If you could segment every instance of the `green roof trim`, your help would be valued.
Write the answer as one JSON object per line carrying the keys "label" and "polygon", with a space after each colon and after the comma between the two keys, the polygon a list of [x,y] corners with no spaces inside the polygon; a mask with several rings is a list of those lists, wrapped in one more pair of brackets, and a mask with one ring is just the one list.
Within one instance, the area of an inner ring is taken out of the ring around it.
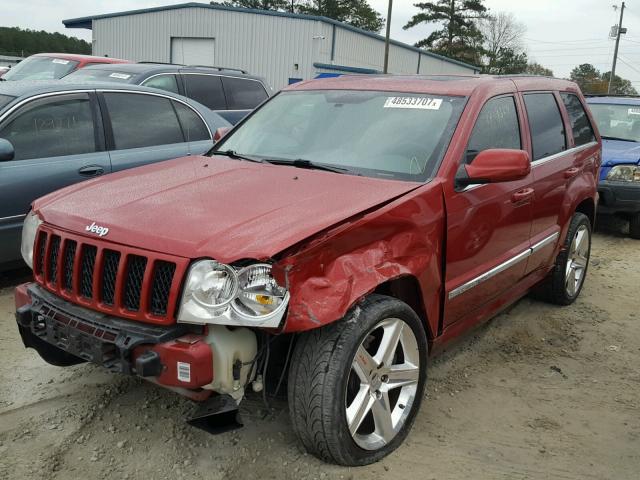
{"label": "green roof trim", "polygon": [[[352,31],[369,37],[384,41],[384,37],[373,32],[368,31],[322,16],[307,15],[265,10],[243,8],[220,5],[214,5],[195,2],[186,3],[126,11],[69,19],[61,21],[66,28],[79,28],[92,29],[92,24],[93,20],[97,20],[125,16],[166,11],[187,8],[201,8],[224,11],[228,11],[244,13],[319,21]],[[391,39],[390,42],[393,45],[464,67],[474,70],[474,73],[480,69],[476,66],[427,51],[408,44]]]}

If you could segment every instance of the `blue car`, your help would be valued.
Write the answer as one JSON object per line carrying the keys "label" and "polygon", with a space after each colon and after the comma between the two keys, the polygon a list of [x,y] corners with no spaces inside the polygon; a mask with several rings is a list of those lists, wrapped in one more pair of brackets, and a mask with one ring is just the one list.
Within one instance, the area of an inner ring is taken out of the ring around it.
{"label": "blue car", "polygon": [[105,174],[183,156],[203,154],[213,146],[215,133],[218,128],[229,128],[231,124],[199,103],[179,95],[150,88],[131,85],[97,84],[74,84],[57,81],[17,81],[13,82],[0,82],[0,271],[20,262],[20,247],[22,224],[33,200],[60,188]]}
{"label": "blue car", "polygon": [[603,145],[602,152],[603,156],[599,187],[600,202],[598,208],[599,214],[614,215],[628,220],[631,238],[640,239],[640,98],[607,96],[605,97],[588,97],[587,101],[602,137]]}

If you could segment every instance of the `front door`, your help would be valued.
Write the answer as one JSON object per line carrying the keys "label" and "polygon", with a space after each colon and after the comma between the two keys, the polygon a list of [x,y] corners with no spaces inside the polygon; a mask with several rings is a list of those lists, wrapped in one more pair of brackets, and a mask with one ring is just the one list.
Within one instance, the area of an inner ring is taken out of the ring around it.
{"label": "front door", "polygon": [[[531,188],[532,174],[520,181],[471,186],[457,192],[446,200],[447,218],[447,245],[444,323],[445,328],[472,313],[500,295],[519,282],[524,275],[529,250],[533,192]],[[495,148],[523,149],[521,131],[516,99],[511,95],[493,97],[484,105],[477,119],[463,160],[470,164],[480,151]]]}
{"label": "front door", "polygon": [[37,198],[71,184],[110,172],[111,168],[108,154],[104,151],[99,151],[103,133],[96,129],[93,105],[88,93],[52,95],[29,102],[20,107],[0,124],[0,137],[12,142],[15,152],[14,160],[0,162],[0,264],[20,259],[20,241],[23,218],[28,213],[31,203]]}

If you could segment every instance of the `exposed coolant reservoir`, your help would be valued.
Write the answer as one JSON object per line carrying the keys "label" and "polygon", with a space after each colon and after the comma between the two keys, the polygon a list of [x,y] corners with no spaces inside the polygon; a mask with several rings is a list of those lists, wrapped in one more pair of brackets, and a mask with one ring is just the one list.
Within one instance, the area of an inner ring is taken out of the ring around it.
{"label": "exposed coolant reservoir", "polygon": [[[230,328],[220,325],[209,325],[208,334],[205,338],[205,342],[211,346],[213,357],[213,382],[203,388],[232,395],[238,401],[242,398],[244,391],[243,387],[249,383],[252,366],[250,363],[255,359],[257,352],[257,340],[254,332],[246,328]],[[233,371],[237,359],[243,364],[240,370],[239,381],[234,382]]]}

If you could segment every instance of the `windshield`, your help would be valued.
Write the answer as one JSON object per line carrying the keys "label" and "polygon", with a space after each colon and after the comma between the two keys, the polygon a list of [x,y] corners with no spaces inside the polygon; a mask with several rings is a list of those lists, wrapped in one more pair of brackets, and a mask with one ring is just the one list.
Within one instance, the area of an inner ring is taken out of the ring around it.
{"label": "windshield", "polygon": [[589,106],[602,137],[610,137],[616,139],[638,142],[640,141],[640,105],[634,105],[589,103]]}
{"label": "windshield", "polygon": [[129,83],[133,75],[128,73],[115,71],[110,69],[100,69],[84,68],[76,71],[67,76],[64,80],[70,80],[82,82],[87,81],[106,81],[124,83]]}
{"label": "windshield", "polygon": [[6,95],[4,95],[0,94],[0,110],[9,103],[17,97]]}
{"label": "windshield", "polygon": [[2,76],[3,80],[41,80],[60,79],[75,69],[79,62],[71,60],[51,57],[39,56],[32,56],[22,61]]}
{"label": "windshield", "polygon": [[301,91],[283,92],[268,102],[218,144],[215,149],[266,160],[302,160],[322,165],[339,167],[349,173],[422,182],[433,175],[444,154],[466,101],[464,97],[369,91],[332,90],[328,91]]}

